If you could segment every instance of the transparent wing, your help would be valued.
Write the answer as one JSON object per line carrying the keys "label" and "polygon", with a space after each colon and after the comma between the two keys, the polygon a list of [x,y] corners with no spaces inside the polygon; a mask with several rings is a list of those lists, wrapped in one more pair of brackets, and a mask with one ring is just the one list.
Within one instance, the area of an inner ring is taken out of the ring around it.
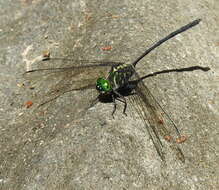
{"label": "transparent wing", "polygon": [[117,65],[122,63],[118,62],[96,61],[79,60],[56,58],[50,58],[49,60],[43,61],[38,62],[37,67],[40,69],[35,69],[24,73],[24,77],[30,89],[37,89],[35,94],[32,98],[35,103],[39,106],[41,106],[56,99],[60,96],[68,92],[76,90],[82,90],[91,88],[95,88],[95,84],[98,77],[105,77],[109,71],[112,66]]}
{"label": "transparent wing", "polygon": [[137,87],[135,89],[136,94],[132,96],[130,96],[130,100],[142,121],[143,121],[146,127],[150,137],[151,138],[156,149],[158,153],[162,160],[165,160],[164,143],[162,143],[163,139],[167,140],[170,144],[169,144],[171,148],[175,153],[178,159],[184,162],[185,160],[184,156],[181,150],[176,142],[173,137],[178,136],[178,138],[180,138],[180,134],[176,126],[169,116],[160,105],[156,100],[147,87],[140,78],[136,72],[135,73],[133,77],[136,81],[138,81]]}

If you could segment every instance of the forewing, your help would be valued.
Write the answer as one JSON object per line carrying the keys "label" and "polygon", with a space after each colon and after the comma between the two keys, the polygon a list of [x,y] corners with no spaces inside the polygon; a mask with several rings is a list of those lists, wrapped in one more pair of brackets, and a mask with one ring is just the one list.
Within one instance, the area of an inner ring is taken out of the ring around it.
{"label": "forewing", "polygon": [[36,90],[36,94],[32,97],[35,103],[39,106],[43,105],[51,101],[68,92],[76,90],[82,90],[90,88],[95,88],[95,84],[98,77],[105,77],[113,65],[118,65],[118,62],[94,61],[90,61],[83,60],[79,61],[68,59],[55,58],[47,61],[42,61],[38,63],[38,69],[32,70],[25,73],[24,72],[24,76],[29,87],[30,88]]}
{"label": "forewing", "polygon": [[184,162],[185,160],[184,156],[181,150],[176,143],[173,137],[177,135],[180,135],[178,130],[173,122],[168,115],[156,100],[147,87],[140,78],[136,72],[135,71],[133,78],[134,80],[138,81],[137,87],[135,89],[136,94],[132,96],[130,96],[131,101],[133,105],[140,117],[143,121],[146,127],[150,137],[151,138],[156,149],[158,153],[162,160],[165,160],[165,154],[163,146],[164,143],[162,143],[163,139],[166,139],[170,144],[171,149],[176,153],[178,159]]}

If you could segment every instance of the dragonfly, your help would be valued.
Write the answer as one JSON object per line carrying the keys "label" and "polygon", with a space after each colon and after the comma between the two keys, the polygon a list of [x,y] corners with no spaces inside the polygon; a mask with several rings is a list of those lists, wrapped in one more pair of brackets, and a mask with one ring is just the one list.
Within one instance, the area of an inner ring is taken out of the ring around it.
{"label": "dragonfly", "polygon": [[[140,77],[136,70],[136,66],[142,58],[143,58],[153,50],[168,40],[185,31],[197,25],[202,19],[197,19],[171,33],[162,39],[155,43],[133,62],[131,64],[119,62],[79,60],[75,60],[67,58],[53,58],[48,54],[42,56],[42,62],[47,61],[54,61],[67,63],[71,62],[72,65],[67,67],[62,67],[44,68],[29,70],[24,74],[32,77],[29,78],[33,78],[34,74],[44,72],[48,78],[61,77],[61,80],[50,89],[43,97],[43,102],[40,102],[38,106],[42,106],[56,99],[61,95],[74,90],[84,90],[92,88],[96,88],[97,95],[90,103],[89,108],[93,106],[103,97],[110,97],[113,103],[112,117],[117,109],[117,101],[124,103],[123,112],[126,116],[127,102],[126,94],[129,95],[130,102],[135,109],[138,115],[143,122],[153,143],[156,150],[162,161],[165,161],[165,153],[163,143],[161,137],[167,141],[171,148],[176,154],[177,158],[183,162],[185,162],[185,157],[182,151],[177,144],[184,141],[185,137],[181,135],[176,125],[152,94],[143,81],[147,76]],[[200,69],[204,71],[210,70],[208,68],[200,67],[196,67],[193,69]],[[177,138],[172,138],[177,135]]]}

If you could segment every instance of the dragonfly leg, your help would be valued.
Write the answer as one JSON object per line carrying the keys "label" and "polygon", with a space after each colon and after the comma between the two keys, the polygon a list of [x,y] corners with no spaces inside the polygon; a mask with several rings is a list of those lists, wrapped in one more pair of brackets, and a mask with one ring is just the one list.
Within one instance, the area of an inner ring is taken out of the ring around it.
{"label": "dragonfly leg", "polygon": [[118,100],[123,103],[124,103],[123,114],[127,116],[126,111],[127,107],[127,103],[125,97],[120,94],[119,92],[115,91],[113,92],[120,98],[115,98]]}
{"label": "dragonfly leg", "polygon": [[97,96],[96,98],[92,100],[88,108],[88,109],[94,107],[99,101],[99,97]]}
{"label": "dragonfly leg", "polygon": [[114,104],[114,107],[112,112],[112,116],[114,119],[114,114],[116,110],[117,105],[115,99],[114,95],[112,95],[112,99]]}

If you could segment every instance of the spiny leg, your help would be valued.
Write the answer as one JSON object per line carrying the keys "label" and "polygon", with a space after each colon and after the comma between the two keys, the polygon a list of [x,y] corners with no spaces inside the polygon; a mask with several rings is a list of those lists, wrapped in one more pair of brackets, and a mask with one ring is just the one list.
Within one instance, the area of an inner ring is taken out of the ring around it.
{"label": "spiny leg", "polygon": [[[126,115],[127,103],[125,97],[118,92],[117,91],[114,91],[114,92],[119,98],[115,98],[121,102],[124,103],[123,114],[127,116],[127,114]],[[121,99],[120,99],[121,98]]]}
{"label": "spiny leg", "polygon": [[88,109],[94,107],[99,101],[99,97],[97,96],[96,98],[92,100],[88,108]]}
{"label": "spiny leg", "polygon": [[115,99],[114,94],[112,94],[112,98],[114,105],[114,107],[112,112],[112,116],[114,119],[114,114],[116,110],[117,105]]}
{"label": "spiny leg", "polygon": [[123,114],[127,116],[126,111],[127,107],[127,103],[125,98],[123,99],[117,98],[115,99],[123,103],[124,103]]}

